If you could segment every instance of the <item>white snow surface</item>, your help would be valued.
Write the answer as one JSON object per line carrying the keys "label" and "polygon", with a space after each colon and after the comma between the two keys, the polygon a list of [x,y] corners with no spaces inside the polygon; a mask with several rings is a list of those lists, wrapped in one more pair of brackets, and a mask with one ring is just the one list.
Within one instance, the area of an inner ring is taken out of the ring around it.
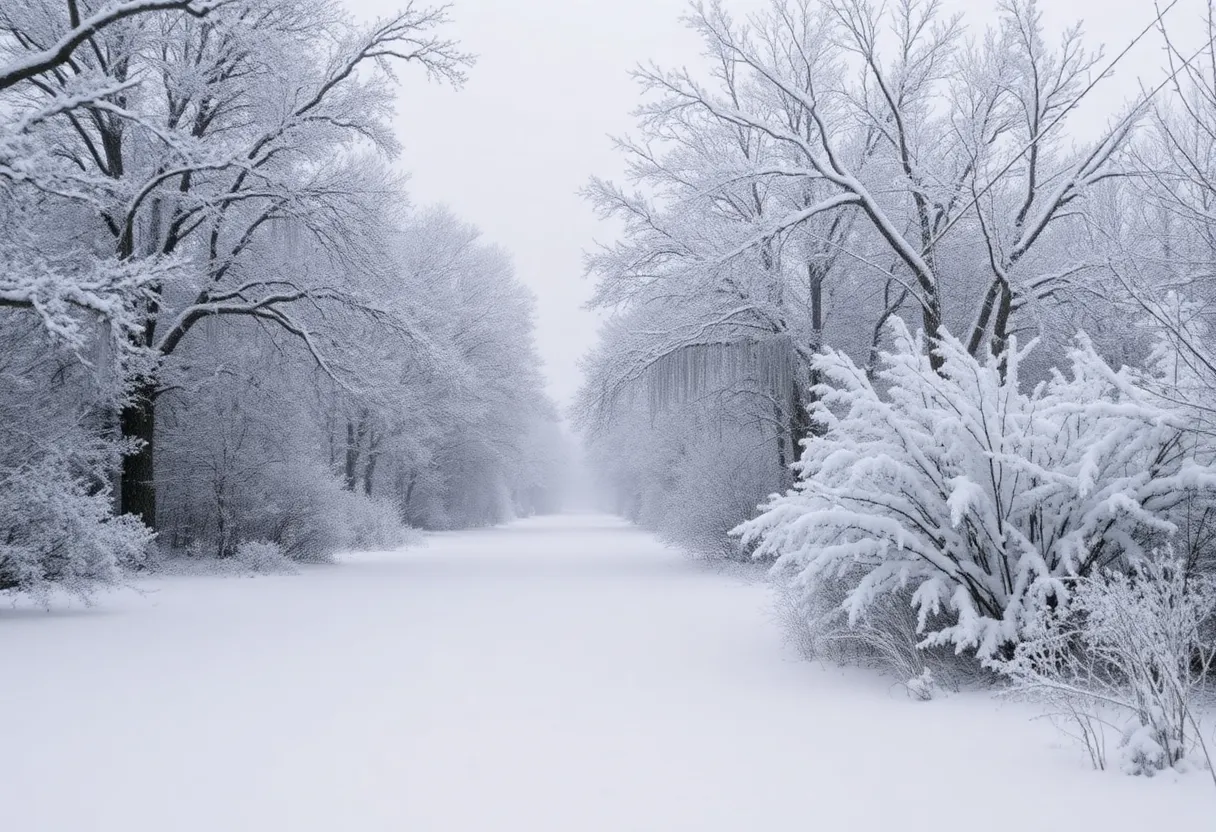
{"label": "white snow surface", "polygon": [[765,583],[708,570],[612,517],[570,515],[519,522],[499,529],[432,535],[425,547],[353,556],[291,577],[166,577],[99,598],[94,608],[0,609],[0,696],[6,716],[0,760],[0,828],[20,831],[444,830],[553,832],[798,829],[875,830],[1123,830],[1212,828],[1216,799],[1203,772],[1143,779],[1089,770],[1081,750],[1063,743],[1031,709],[977,693],[918,703],[877,676],[804,662],[784,642]]}

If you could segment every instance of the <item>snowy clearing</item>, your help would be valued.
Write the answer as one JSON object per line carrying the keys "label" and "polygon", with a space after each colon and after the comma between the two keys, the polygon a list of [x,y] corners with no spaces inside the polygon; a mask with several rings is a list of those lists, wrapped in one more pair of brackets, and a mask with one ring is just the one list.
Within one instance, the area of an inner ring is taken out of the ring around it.
{"label": "snowy clearing", "polygon": [[809,828],[873,831],[962,829],[982,821],[985,830],[1144,830],[1170,817],[1176,829],[1210,829],[1216,800],[1203,773],[1145,779],[1088,771],[1081,749],[1061,745],[1052,730],[1023,707],[968,693],[922,704],[869,674],[806,664],[784,646],[765,585],[707,570],[612,517],[560,516],[483,531],[433,535],[426,546],[398,552],[347,556],[339,566],[309,569],[301,575],[263,578],[170,577],[101,598],[93,609],[0,610],[0,662],[8,721],[0,780],[0,824],[13,830],[561,830],[727,830]]}

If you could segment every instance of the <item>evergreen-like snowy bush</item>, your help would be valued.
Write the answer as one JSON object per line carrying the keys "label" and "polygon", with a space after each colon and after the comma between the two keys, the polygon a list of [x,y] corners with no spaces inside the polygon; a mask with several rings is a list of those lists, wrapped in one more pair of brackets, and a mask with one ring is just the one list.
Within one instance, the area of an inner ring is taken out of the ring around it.
{"label": "evergreen-like snowy bush", "polygon": [[798,591],[811,593],[823,580],[848,573],[861,576],[843,602],[852,622],[860,621],[875,599],[909,587],[925,645],[948,644],[989,656],[1015,642],[1043,608],[1068,602],[1068,579],[1143,555],[1151,540],[1174,533],[1173,510],[1190,497],[1211,495],[1216,486],[1216,471],[1192,459],[1183,416],[1135,384],[1128,372],[1110,369],[1082,335],[1069,355],[1071,368],[1028,391],[1021,389],[1018,367],[1032,347],[978,360],[948,334],[934,347],[942,366],[935,371],[920,336],[913,337],[898,318],[891,324],[895,349],[882,355],[880,376],[874,381],[845,355],[829,351],[815,361],[821,378],[813,417],[823,426],[822,434],[807,441],[795,488],[764,505],[762,515],[737,527],[745,543],[758,542],[757,555],[778,557],[775,569],[791,571]]}

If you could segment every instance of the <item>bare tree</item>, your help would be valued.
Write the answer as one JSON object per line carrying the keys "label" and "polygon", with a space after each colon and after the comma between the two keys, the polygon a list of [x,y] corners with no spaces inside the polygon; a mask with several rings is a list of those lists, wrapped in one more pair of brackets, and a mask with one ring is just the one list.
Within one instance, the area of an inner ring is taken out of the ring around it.
{"label": "bare tree", "polygon": [[[1083,50],[1079,29],[1069,30],[1058,48],[1048,49],[1035,1],[1015,0],[1002,6],[1002,27],[975,49],[964,48],[959,18],[945,18],[936,0],[905,0],[889,10],[864,0],[838,0],[825,4],[800,0],[779,3],[741,25],[718,3],[697,7],[690,21],[717,50],[728,56],[753,93],[740,100],[709,90],[688,72],[648,71],[649,83],[667,93],[667,107],[699,110],[724,123],[760,132],[784,149],[784,164],[772,170],[758,164],[751,173],[753,181],[786,180],[824,189],[822,199],[773,219],[774,230],[795,228],[818,216],[854,210],[900,265],[911,300],[919,306],[923,328],[933,339],[943,326],[946,287],[958,283],[944,259],[949,236],[971,231],[989,253],[990,281],[971,330],[970,346],[977,351],[986,339],[999,351],[1018,305],[1055,290],[1074,269],[1027,269],[1028,256],[1053,226],[1067,219],[1086,190],[1119,171],[1113,164],[1135,122],[1134,114],[1119,118],[1090,148],[1072,157],[1053,152],[1063,123],[1095,81],[1098,56]],[[806,116],[799,124],[776,117],[769,102],[774,99],[796,102]],[[860,157],[849,148],[872,145],[875,150]],[[889,268],[870,269],[891,280]]]}

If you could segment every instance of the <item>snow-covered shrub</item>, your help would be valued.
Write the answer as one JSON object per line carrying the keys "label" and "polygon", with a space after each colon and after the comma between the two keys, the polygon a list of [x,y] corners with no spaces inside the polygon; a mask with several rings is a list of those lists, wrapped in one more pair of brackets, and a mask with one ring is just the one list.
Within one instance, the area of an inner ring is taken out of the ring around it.
{"label": "snow-covered shrub", "polygon": [[975,669],[948,650],[922,647],[916,612],[909,603],[910,591],[898,592],[875,600],[856,621],[850,622],[844,603],[856,581],[846,578],[829,579],[819,583],[812,593],[781,582],[775,588],[780,622],[789,640],[805,658],[826,660],[839,664],[869,667],[895,678],[914,699],[932,699],[940,689],[956,690]]}
{"label": "snow-covered shrub", "polygon": [[404,526],[394,505],[348,489],[336,469],[317,458],[319,439],[299,414],[277,417],[267,408],[255,408],[252,404],[220,399],[203,403],[195,413],[183,410],[163,430],[157,469],[165,547],[178,552],[194,551],[206,558],[231,558],[240,541],[253,540],[277,543],[290,560],[322,562],[338,552],[355,548],[392,548],[404,542]]}
{"label": "snow-covered shrub", "polygon": [[1020,385],[1019,366],[1031,348],[977,361],[955,338],[946,335],[933,347],[942,363],[934,369],[921,339],[896,318],[892,324],[895,349],[883,354],[879,378],[873,381],[844,354],[828,351],[815,360],[821,379],[813,414],[823,432],[807,441],[795,488],[769,502],[760,516],[737,527],[745,543],[758,542],[757,555],[777,556],[776,571],[792,573],[800,590],[812,593],[824,580],[847,574],[861,575],[843,602],[852,623],[860,622],[877,599],[908,588],[925,645],[948,645],[989,657],[1015,643],[1042,607],[1067,602],[1069,579],[1144,555],[1147,540],[1175,532],[1175,509],[1193,495],[1211,496],[1216,487],[1216,472],[1192,458],[1185,417],[1134,383],[1129,372],[1111,370],[1081,335],[1070,355],[1071,369],[1026,392]]}
{"label": "snow-covered shrub", "polygon": [[1190,574],[1181,560],[1157,559],[1140,562],[1128,573],[1107,571],[1075,581],[1069,607],[1045,612],[1025,633],[1010,659],[990,662],[1011,680],[1015,692],[1028,694],[1047,702],[1085,744],[1096,767],[1105,768],[1108,735],[1117,732],[1121,766],[1128,773],[1151,775],[1197,754],[1209,768],[1211,764],[1196,709],[1216,658],[1216,641],[1205,625],[1216,612],[1216,578]]}
{"label": "snow-covered shrub", "polygon": [[274,542],[256,541],[246,541],[239,544],[234,550],[234,560],[242,566],[257,574],[271,574],[295,571],[291,561],[287,558],[282,546]]}
{"label": "snow-covered shrub", "polygon": [[143,525],[129,517],[114,517],[109,475],[119,461],[119,445],[103,439],[106,415],[121,403],[122,389],[100,349],[89,364],[46,332],[43,322],[24,312],[0,309],[0,590],[33,594],[45,601],[56,587],[83,596],[94,586],[115,580],[122,568],[142,563],[152,535]]}
{"label": "snow-covered shrub", "polygon": [[54,588],[62,588],[74,594],[87,596],[92,587],[114,581],[119,576],[120,564],[139,560],[151,541],[152,533],[134,517],[112,515],[110,494],[105,489],[92,489],[72,472],[63,460],[47,457],[32,464],[14,469],[0,470],[0,591],[9,590],[45,597]]}
{"label": "snow-covered shrub", "polygon": [[635,402],[604,424],[595,423],[589,438],[589,460],[604,492],[615,497],[615,510],[664,539],[700,557],[745,559],[744,549],[728,534],[733,527],[756,514],[756,504],[782,488],[783,472],[777,461],[777,440],[756,403],[734,399],[728,406],[713,396],[711,401],[688,401],[652,415],[643,402]]}
{"label": "snow-covered shrub", "polygon": [[404,545],[410,540],[411,530],[403,524],[397,507],[390,500],[374,499],[358,493],[346,492],[344,516],[349,532],[346,546],[359,550],[385,550],[397,548]]}
{"label": "snow-covered shrub", "polygon": [[[320,466],[290,464],[282,467],[274,466],[264,479],[257,483],[260,487],[254,494],[242,526],[249,536],[278,543],[290,559],[303,562],[324,562],[343,549],[349,548],[352,538],[349,521],[344,512],[350,501],[339,480]],[[256,499],[264,494],[264,500]]]}
{"label": "snow-covered shrub", "polygon": [[407,542],[410,530],[401,520],[396,508],[388,501],[375,499],[343,489],[339,479],[320,466],[290,465],[282,467],[272,465],[241,494],[239,524],[243,534],[251,539],[267,540],[281,546],[288,559],[303,562],[324,562],[342,550],[395,548]]}
{"label": "snow-covered shrub", "polygon": [[[253,466],[247,471],[237,464],[215,476],[210,489],[189,489],[185,481],[166,491],[181,551],[194,551],[206,557],[233,557],[239,540],[267,541],[280,547],[289,560],[321,563],[343,549],[390,549],[406,544],[410,532],[393,503],[345,490],[340,479],[322,465],[294,461]],[[223,490],[213,486],[222,474]]]}
{"label": "snow-covered shrub", "polygon": [[728,534],[734,526],[755,514],[757,504],[780,488],[780,472],[765,455],[756,453],[756,437],[736,429],[724,429],[717,431],[702,431],[686,438],[683,451],[667,472],[667,487],[651,499],[658,510],[654,526],[660,537],[703,557],[738,559],[743,555],[739,543]]}
{"label": "snow-covered shrub", "polygon": [[925,668],[919,675],[909,678],[904,684],[905,689],[911,697],[921,701],[929,701],[935,698],[939,689],[937,681],[932,672],[929,668]]}

